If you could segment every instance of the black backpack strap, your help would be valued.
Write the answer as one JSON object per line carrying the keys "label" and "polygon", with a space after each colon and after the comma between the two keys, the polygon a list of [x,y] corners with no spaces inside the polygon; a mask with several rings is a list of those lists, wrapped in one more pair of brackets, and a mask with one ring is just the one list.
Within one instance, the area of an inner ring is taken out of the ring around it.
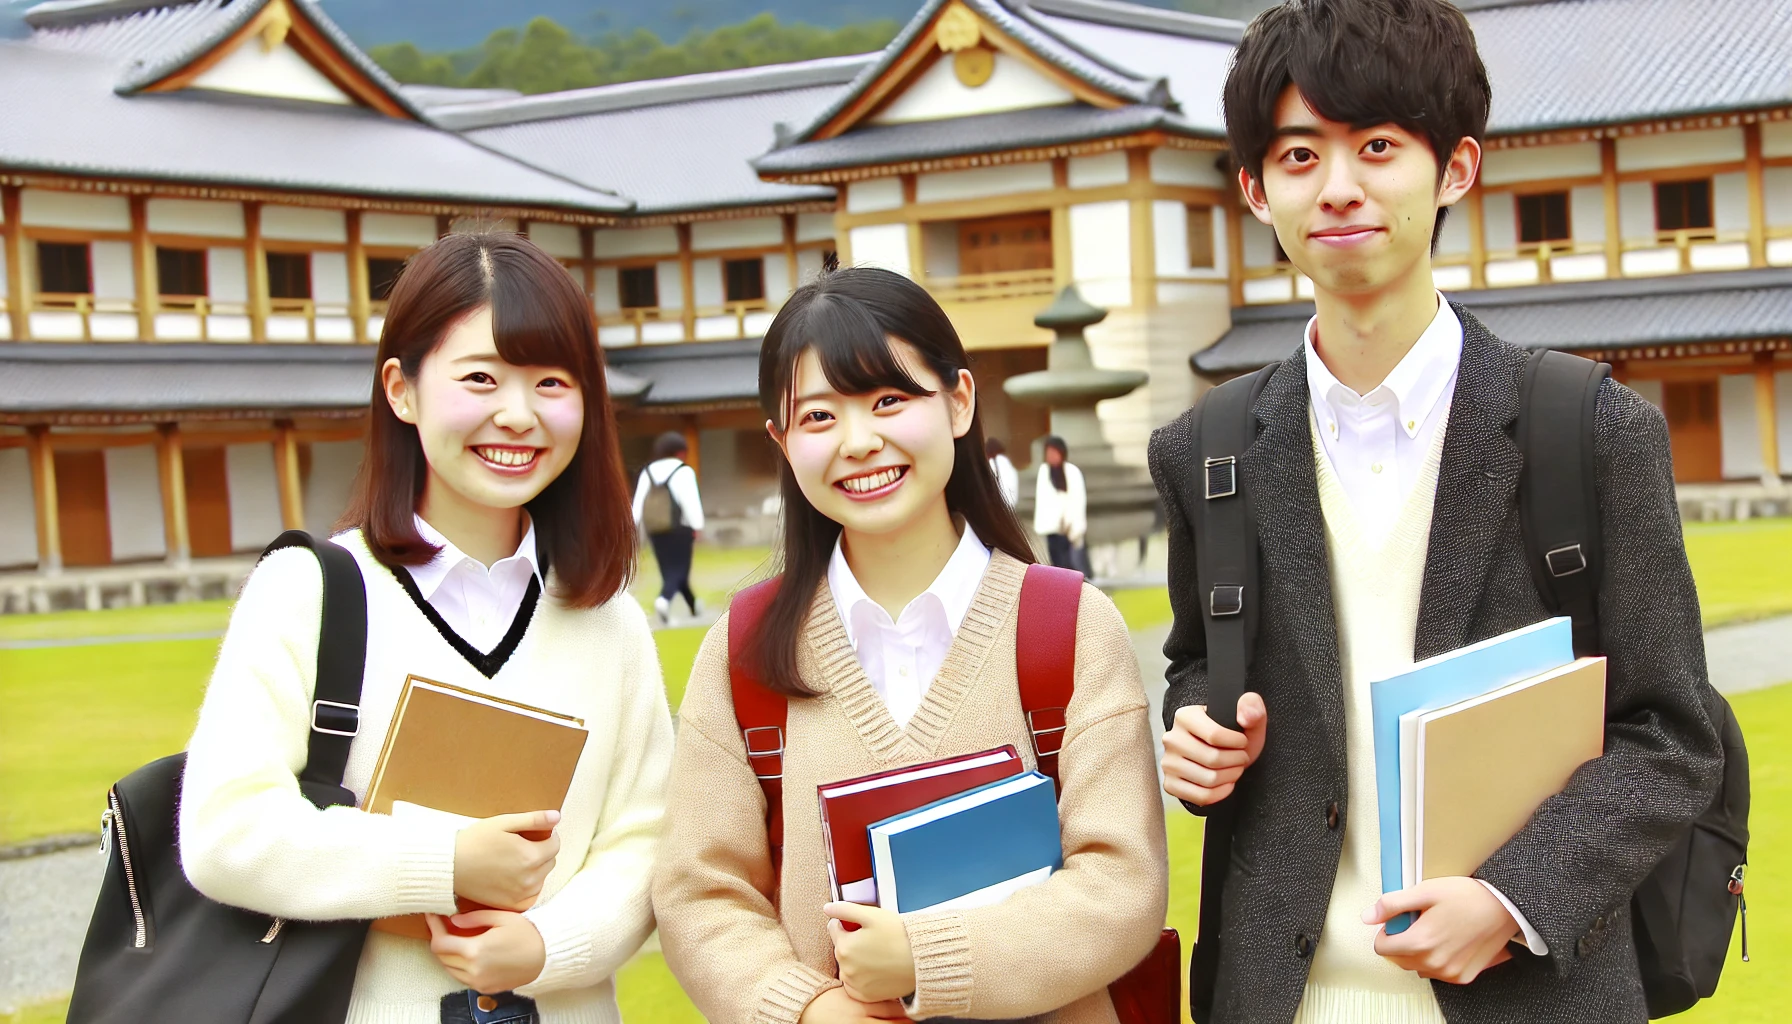
{"label": "black backpack strap", "polygon": [[[1256,438],[1255,402],[1278,364],[1272,364],[1248,376],[1233,379],[1207,392],[1196,409],[1195,446],[1201,461],[1201,501],[1194,513],[1197,576],[1207,648],[1208,714],[1218,724],[1236,730],[1236,707],[1245,689],[1259,618],[1258,553],[1252,506],[1238,470],[1238,458]],[[1208,809],[1205,822],[1198,938],[1190,962],[1190,1008],[1195,1022],[1209,1021],[1214,998],[1222,930],[1221,909],[1234,829],[1236,800],[1226,800]]]}
{"label": "black backpack strap", "polygon": [[264,550],[262,557],[284,548],[301,547],[312,551],[320,562],[323,580],[322,616],[306,765],[299,777],[301,789],[318,807],[355,804],[355,797],[341,785],[352,742],[359,729],[358,708],[365,669],[367,626],[366,598],[362,575],[353,554],[329,540],[319,541],[303,531],[289,530],[282,534]]}
{"label": "black backpack strap", "polygon": [[1539,350],[1527,360],[1518,424],[1518,439],[1523,458],[1519,492],[1522,530],[1527,560],[1544,603],[1553,613],[1572,618],[1574,651],[1579,656],[1600,653],[1597,594],[1602,564],[1602,548],[1594,453],[1594,429],[1599,390],[1612,371],[1610,365],[1551,350]]}

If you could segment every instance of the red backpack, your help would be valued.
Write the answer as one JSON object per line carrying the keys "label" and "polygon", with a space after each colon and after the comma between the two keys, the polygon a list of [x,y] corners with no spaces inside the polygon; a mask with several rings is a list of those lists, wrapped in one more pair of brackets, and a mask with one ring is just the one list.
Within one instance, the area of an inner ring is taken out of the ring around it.
{"label": "red backpack", "polygon": [[[1066,710],[1074,690],[1076,623],[1083,576],[1079,572],[1037,564],[1027,566],[1020,594],[1016,662],[1021,701],[1039,770],[1060,788],[1057,758],[1066,727]],[[731,645],[729,661],[732,693],[737,722],[744,737],[748,760],[765,794],[768,832],[774,870],[781,871],[783,836],[782,765],[789,699],[763,686]],[[1180,943],[1177,931],[1165,928],[1152,952],[1126,975],[1108,987],[1120,1024],[1177,1024],[1180,1018]],[[782,577],[775,577],[737,593],[730,603],[730,637],[754,635]]]}

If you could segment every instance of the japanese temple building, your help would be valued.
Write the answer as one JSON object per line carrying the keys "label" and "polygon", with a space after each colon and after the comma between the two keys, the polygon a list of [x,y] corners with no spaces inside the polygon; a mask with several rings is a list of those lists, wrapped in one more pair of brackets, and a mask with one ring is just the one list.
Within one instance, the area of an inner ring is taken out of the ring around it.
{"label": "japanese temple building", "polygon": [[[385,291],[410,253],[452,230],[518,230],[560,259],[591,296],[633,467],[667,428],[689,436],[718,538],[764,538],[775,520],[773,460],[755,403],[757,342],[780,305],[826,258],[889,267],[922,282],[944,305],[973,354],[987,424],[1024,466],[1046,413],[1008,401],[1001,381],[1045,366],[1048,334],[1031,320],[1067,284],[1110,313],[1088,336],[1099,365],[1147,371],[1150,383],[1099,411],[1120,460],[1142,464],[1146,437],[1214,382],[1288,355],[1311,311],[1310,286],[1280,255],[1273,232],[1242,211],[1226,163],[1219,91],[1243,24],[1106,0],[928,0],[883,52],[542,95],[397,85],[309,0],[52,0],[29,11],[30,37],[0,43],[0,517],[0,567],[47,578],[70,566],[168,565],[255,551],[284,527],[329,528],[358,464]],[[1778,496],[1792,458],[1792,0],[1463,0],[1493,81],[1494,103],[1481,182],[1447,220],[1436,259],[1436,284],[1511,342],[1594,354],[1668,415],[1678,479],[1689,486],[1735,482]]]}

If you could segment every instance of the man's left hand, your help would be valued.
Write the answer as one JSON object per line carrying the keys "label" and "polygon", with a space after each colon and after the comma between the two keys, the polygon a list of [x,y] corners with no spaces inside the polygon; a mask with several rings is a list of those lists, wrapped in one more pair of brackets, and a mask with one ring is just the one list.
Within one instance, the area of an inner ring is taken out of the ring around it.
{"label": "man's left hand", "polygon": [[[900,915],[891,910],[848,902],[830,902],[822,910],[832,919],[828,926],[840,972],[839,977],[849,995],[865,1004],[905,998],[914,993],[916,986],[914,961],[906,927]],[[859,924],[858,930],[847,931],[841,922]]]}
{"label": "man's left hand", "polygon": [[1519,925],[1498,899],[1477,880],[1465,876],[1429,879],[1413,887],[1386,894],[1364,913],[1364,923],[1379,926],[1402,913],[1415,912],[1420,916],[1406,931],[1394,936],[1378,930],[1374,946],[1376,952],[1403,969],[1414,971],[1424,978],[1467,985],[1483,971],[1512,958],[1506,944],[1519,936]]}

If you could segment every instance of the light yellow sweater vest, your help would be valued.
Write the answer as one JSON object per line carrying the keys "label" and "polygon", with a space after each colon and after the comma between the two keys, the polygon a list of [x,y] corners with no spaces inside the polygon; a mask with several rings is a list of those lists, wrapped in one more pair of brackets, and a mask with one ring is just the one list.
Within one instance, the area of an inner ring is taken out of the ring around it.
{"label": "light yellow sweater vest", "polygon": [[1373,950],[1376,927],[1363,924],[1361,915],[1381,894],[1370,682],[1412,665],[1420,596],[1445,428],[1440,425],[1424,465],[1392,526],[1361,523],[1312,429],[1319,493],[1325,521],[1344,689],[1348,798],[1342,855],[1320,939],[1295,1024],[1441,1024],[1443,1019],[1428,981],[1393,965]]}

